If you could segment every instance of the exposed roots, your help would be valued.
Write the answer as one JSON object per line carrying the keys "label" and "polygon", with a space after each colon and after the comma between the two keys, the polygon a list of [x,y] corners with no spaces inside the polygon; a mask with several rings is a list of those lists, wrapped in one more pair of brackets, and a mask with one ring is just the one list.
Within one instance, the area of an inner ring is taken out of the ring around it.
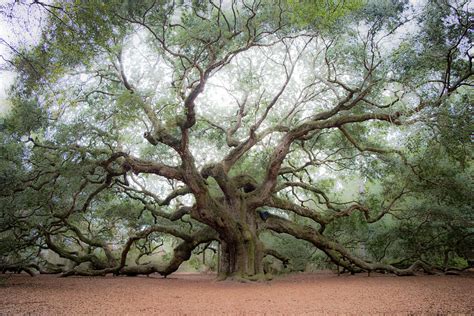
{"label": "exposed roots", "polygon": [[271,281],[274,277],[270,274],[263,274],[263,273],[252,275],[248,275],[236,273],[230,275],[220,274],[219,274],[216,280],[219,281],[236,281],[242,283],[247,283],[260,282]]}
{"label": "exposed roots", "polygon": [[6,265],[0,266],[0,269],[4,275],[6,272],[10,272],[17,273],[25,272],[31,276],[34,276],[38,273],[35,271],[41,271],[39,267],[38,266],[34,264],[22,265],[17,265],[14,264],[10,265]]}

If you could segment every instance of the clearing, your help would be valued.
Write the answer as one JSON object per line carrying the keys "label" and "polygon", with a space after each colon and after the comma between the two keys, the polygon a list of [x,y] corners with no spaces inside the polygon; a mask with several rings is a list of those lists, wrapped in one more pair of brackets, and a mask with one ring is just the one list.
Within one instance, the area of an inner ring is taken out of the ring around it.
{"label": "clearing", "polygon": [[411,314],[428,313],[432,314],[447,313],[474,314],[474,279],[473,275],[451,276],[430,276],[400,277],[376,274],[369,277],[365,274],[338,276],[327,272],[312,274],[298,274],[274,279],[270,282],[253,283],[217,282],[214,275],[182,274],[174,274],[167,279],[154,275],[147,277],[115,277],[111,276],[90,278],[82,277],[59,278],[55,276],[41,275],[33,278],[26,275],[11,275],[5,285],[0,286],[0,315],[19,314],[65,315],[78,314],[140,315],[161,314],[213,315],[218,314],[265,314],[269,315],[322,314],[380,314],[384,313]]}

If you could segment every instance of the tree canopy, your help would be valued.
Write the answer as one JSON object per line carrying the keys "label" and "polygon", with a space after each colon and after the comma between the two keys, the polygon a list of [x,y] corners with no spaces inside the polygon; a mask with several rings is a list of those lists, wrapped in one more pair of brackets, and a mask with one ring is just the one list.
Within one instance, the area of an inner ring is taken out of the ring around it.
{"label": "tree canopy", "polygon": [[[414,6],[409,1],[282,1],[214,1],[41,1],[6,3],[1,11],[14,15],[20,7],[39,10],[44,17],[37,42],[9,47],[15,52],[8,64],[18,75],[9,95],[13,108],[1,125],[0,194],[0,264],[29,271],[60,272],[64,275],[146,274],[157,272],[165,276],[175,272],[202,244],[219,243],[219,277],[254,279],[263,275],[265,255],[290,263],[317,249],[333,263],[350,271],[381,271],[410,276],[420,268],[429,273],[450,267],[466,268],[473,258],[474,230],[472,191],[472,8],[467,1],[426,0]],[[173,236],[178,242],[166,264],[140,263],[141,256],[151,254],[162,236]],[[71,263],[65,268],[39,258],[46,249]]]}

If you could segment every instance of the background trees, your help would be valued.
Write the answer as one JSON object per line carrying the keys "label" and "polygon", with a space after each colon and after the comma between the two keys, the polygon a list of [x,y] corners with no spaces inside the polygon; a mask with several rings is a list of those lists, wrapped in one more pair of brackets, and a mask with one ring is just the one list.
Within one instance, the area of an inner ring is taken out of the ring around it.
{"label": "background trees", "polygon": [[[2,249],[4,264],[57,272],[59,267],[37,261],[37,254],[47,248],[71,263],[59,269],[66,275],[82,275],[172,273],[202,244],[218,241],[220,277],[257,278],[264,272],[263,258],[267,255],[286,261],[298,239],[307,241],[299,249],[319,249],[333,262],[352,272],[382,270],[406,276],[420,267],[431,273],[434,267],[466,266],[472,255],[472,220],[469,172],[471,168],[470,101],[472,80],[472,16],[467,2],[430,1],[414,8],[405,2],[322,2],[317,7],[294,1],[213,2],[163,1],[46,4],[38,1],[24,4],[45,12],[46,20],[40,39],[33,47],[19,47],[11,63],[19,73],[10,97],[15,106],[2,128]],[[139,262],[140,255],[154,251],[163,235],[172,235],[179,240],[169,261],[162,265]],[[17,3],[5,8],[15,10]]]}

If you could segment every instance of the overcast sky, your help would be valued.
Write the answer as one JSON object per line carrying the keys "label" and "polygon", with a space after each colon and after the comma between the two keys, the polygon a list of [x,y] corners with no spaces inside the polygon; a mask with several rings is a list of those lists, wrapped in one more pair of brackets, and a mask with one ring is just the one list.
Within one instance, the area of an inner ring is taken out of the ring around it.
{"label": "overcast sky", "polygon": [[[5,59],[9,59],[12,55],[10,50],[5,43],[17,47],[20,42],[27,45],[31,45],[38,39],[40,32],[39,21],[44,20],[44,16],[36,5],[29,6],[25,5],[13,5],[14,11],[11,10],[12,4],[16,2],[15,0],[0,0],[0,116],[4,115],[8,110],[9,104],[6,99],[6,93],[8,89],[13,82],[15,75],[13,72],[5,70]],[[12,22],[15,27],[10,27]],[[7,16],[11,14],[12,18]],[[47,3],[52,1],[46,0]]]}
{"label": "overcast sky", "polygon": [[[6,91],[13,81],[14,73],[5,71],[0,69],[0,115],[4,114],[8,108],[6,98]],[[12,35],[6,23],[4,15],[4,6],[10,1],[0,0],[0,8],[1,12],[0,21],[0,40],[8,39]],[[3,58],[8,58],[9,54],[10,56],[9,51],[5,45],[0,41],[0,65],[4,64]]]}
{"label": "overcast sky", "polygon": [[[7,59],[11,57],[10,49],[1,41],[6,41],[16,46],[21,40],[23,43],[32,44],[39,37],[40,25],[38,21],[44,20],[44,11],[40,11],[38,6],[34,5],[30,6],[20,5],[15,5],[13,15],[18,19],[8,20],[5,15],[11,12],[9,8],[16,0],[0,0],[0,66],[4,65],[3,57]],[[15,76],[13,72],[6,71],[0,67],[0,117],[8,111],[9,104],[6,98],[6,93],[8,89],[13,82]],[[416,8],[425,1],[423,0],[412,0],[410,1]],[[16,26],[12,29],[9,25],[11,21]],[[46,3],[51,2],[50,0],[45,0]]]}
{"label": "overcast sky", "polygon": [[[0,70],[0,115],[6,112],[8,107],[6,99],[6,91],[11,84],[14,78],[14,73],[8,71]],[[4,20],[0,20],[0,38],[2,39],[8,36],[9,30],[8,30]],[[0,56],[7,58],[10,55],[8,50],[5,45],[0,45]],[[3,63],[3,60],[1,60],[0,63]]]}

